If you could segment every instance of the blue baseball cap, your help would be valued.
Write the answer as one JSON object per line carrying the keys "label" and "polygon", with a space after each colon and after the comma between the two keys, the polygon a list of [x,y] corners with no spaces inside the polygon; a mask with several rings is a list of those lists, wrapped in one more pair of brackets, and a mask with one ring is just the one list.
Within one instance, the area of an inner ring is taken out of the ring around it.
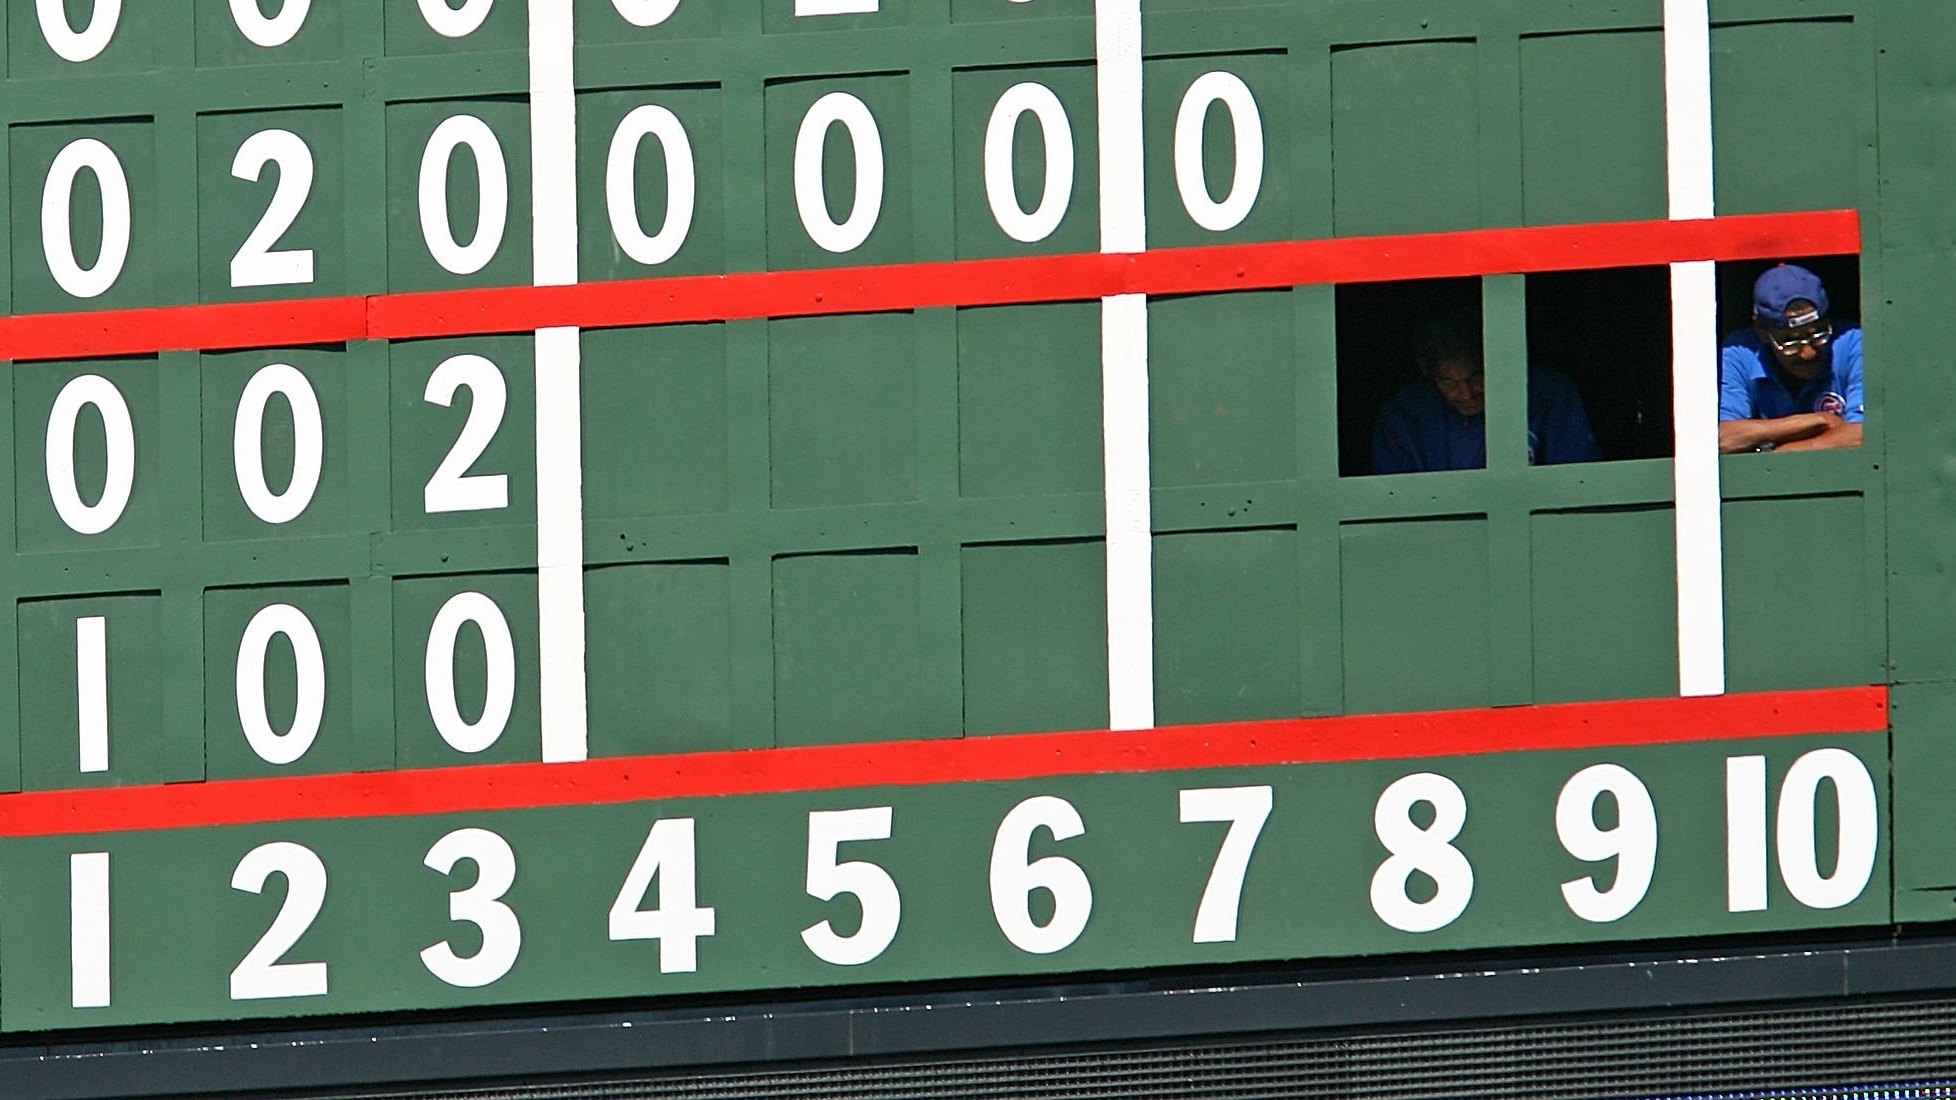
{"label": "blue baseball cap", "polygon": [[[1753,301],[1754,317],[1768,328],[1789,329],[1816,322],[1829,313],[1829,301],[1822,282],[1814,273],[1798,265],[1782,264],[1765,271],[1755,283]],[[1812,303],[1813,309],[1797,311],[1789,317],[1787,308],[1797,300]]]}

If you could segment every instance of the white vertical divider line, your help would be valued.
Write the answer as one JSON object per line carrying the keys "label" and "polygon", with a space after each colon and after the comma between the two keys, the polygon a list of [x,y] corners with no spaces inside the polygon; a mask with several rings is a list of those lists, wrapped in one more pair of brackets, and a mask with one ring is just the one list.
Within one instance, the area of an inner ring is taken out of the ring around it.
{"label": "white vertical divider line", "polygon": [[[581,341],[576,327],[538,329],[535,342],[538,596],[540,629],[539,690],[542,725],[542,759],[546,762],[576,762],[588,757],[581,438]],[[576,164],[576,127],[572,0],[529,0],[530,124],[534,281],[538,286],[578,283]]]}
{"label": "white vertical divider line", "polygon": [[[1123,294],[1102,299],[1103,456],[1106,544],[1107,650],[1110,729],[1148,729],[1154,725],[1154,688],[1148,342],[1148,301],[1144,294]],[[1098,140],[1102,253],[1135,253],[1146,249],[1142,91],[1143,86],[1141,0],[1095,0]]]}
{"label": "white vertical divider line", "polygon": [[[1718,346],[1715,264],[1709,260],[1671,264],[1677,631],[1679,694],[1685,696],[1721,695],[1725,690],[1725,632],[1723,612],[1722,509],[1717,436]],[[1664,0],[1664,34],[1669,215],[1674,220],[1706,219],[1714,215],[1710,29],[1708,0]]]}

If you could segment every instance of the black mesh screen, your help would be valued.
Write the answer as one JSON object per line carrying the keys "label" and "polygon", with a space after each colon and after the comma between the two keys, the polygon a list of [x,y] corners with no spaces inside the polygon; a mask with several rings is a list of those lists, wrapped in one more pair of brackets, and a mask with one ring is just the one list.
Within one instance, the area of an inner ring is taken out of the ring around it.
{"label": "black mesh screen", "polygon": [[329,1094],[336,1100],[735,1100],[791,1097],[800,1100],[895,1100],[899,1098],[1051,1098],[1055,1100],[1180,1097],[1471,1100],[1478,1098],[1720,1098],[1726,1100],[1835,1097],[1844,1100],[1926,1100],[1956,1096],[1956,1000],[1909,1002],[1345,1037],[986,1055],[951,1060],[834,1064],[593,1081]]}

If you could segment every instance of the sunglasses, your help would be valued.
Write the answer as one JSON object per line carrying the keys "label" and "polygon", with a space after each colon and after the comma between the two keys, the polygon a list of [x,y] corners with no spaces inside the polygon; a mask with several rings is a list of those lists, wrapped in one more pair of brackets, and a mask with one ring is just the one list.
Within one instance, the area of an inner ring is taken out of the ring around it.
{"label": "sunglasses", "polygon": [[1768,329],[1766,335],[1779,352],[1789,355],[1796,354],[1804,348],[1812,348],[1817,351],[1824,349],[1830,345],[1833,334],[1831,323],[1825,320],[1791,329]]}

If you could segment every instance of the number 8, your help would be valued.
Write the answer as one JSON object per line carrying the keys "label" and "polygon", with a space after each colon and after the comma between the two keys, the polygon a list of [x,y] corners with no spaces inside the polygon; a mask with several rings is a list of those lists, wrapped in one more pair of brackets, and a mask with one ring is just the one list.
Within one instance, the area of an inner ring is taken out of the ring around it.
{"label": "number 8", "polygon": [[[1380,841],[1390,854],[1373,875],[1370,893],[1373,908],[1382,921],[1399,930],[1418,933],[1440,930],[1458,918],[1471,900],[1474,878],[1470,862],[1451,842],[1458,837],[1466,821],[1466,800],[1460,788],[1451,779],[1432,773],[1419,773],[1397,780],[1382,793],[1375,809],[1375,830]],[[1416,870],[1432,878],[1438,887],[1433,897],[1423,902],[1413,901],[1407,892],[1410,877]],[[1433,824],[1425,830],[1413,823],[1409,811],[1421,801],[1434,806]]]}

